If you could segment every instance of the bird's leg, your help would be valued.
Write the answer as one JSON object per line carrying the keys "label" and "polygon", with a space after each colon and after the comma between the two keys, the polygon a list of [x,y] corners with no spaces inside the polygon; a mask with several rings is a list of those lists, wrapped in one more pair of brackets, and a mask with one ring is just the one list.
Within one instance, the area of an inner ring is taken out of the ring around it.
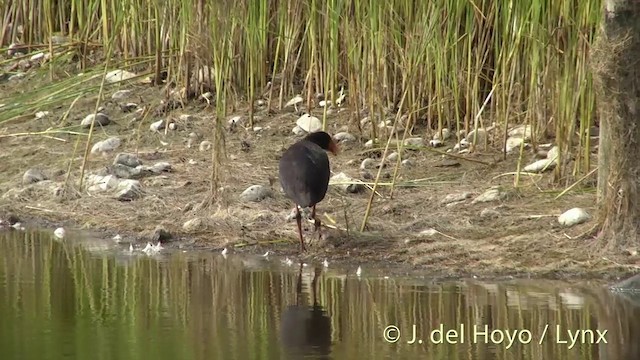
{"label": "bird's leg", "polygon": [[304,241],[302,233],[302,223],[301,225],[302,216],[300,212],[300,210],[298,206],[296,206],[296,220],[299,234],[300,246],[301,252],[305,251]]}
{"label": "bird's leg", "polygon": [[321,222],[316,216],[316,205],[313,205],[312,210],[312,217],[314,221],[314,233],[317,232],[318,232],[319,239],[321,236]]}

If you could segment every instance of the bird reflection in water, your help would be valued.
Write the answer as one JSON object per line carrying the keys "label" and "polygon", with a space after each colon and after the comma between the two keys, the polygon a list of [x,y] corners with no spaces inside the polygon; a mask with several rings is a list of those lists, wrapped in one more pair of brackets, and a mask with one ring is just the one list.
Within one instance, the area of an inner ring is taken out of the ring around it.
{"label": "bird reflection in water", "polygon": [[298,274],[295,299],[295,305],[289,305],[283,310],[281,318],[280,335],[284,351],[288,359],[300,359],[304,358],[313,359],[330,359],[331,345],[331,320],[322,306],[317,303],[317,279],[322,270],[318,267],[315,268],[311,289],[312,299],[312,306],[309,306],[301,304],[302,287],[302,273],[303,265],[301,262]]}

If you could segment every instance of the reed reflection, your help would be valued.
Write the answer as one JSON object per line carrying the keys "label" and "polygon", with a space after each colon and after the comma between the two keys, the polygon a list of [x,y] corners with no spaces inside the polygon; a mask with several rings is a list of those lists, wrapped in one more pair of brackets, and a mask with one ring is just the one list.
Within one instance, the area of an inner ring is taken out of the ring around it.
{"label": "reed reflection", "polygon": [[323,306],[318,303],[317,298],[317,284],[318,278],[322,271],[318,266],[314,270],[314,276],[311,285],[312,306],[304,305],[302,300],[302,278],[303,264],[300,262],[297,278],[295,298],[295,304],[286,306],[281,315],[280,337],[284,352],[289,359],[297,359],[310,356],[319,359],[330,359],[332,339],[331,338],[331,320]]}

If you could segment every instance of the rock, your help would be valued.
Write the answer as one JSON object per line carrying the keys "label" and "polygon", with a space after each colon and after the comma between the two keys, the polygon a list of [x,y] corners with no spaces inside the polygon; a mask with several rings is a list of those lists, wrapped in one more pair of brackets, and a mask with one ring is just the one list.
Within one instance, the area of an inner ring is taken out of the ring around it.
{"label": "rock", "polygon": [[591,217],[585,209],[579,208],[573,208],[568,210],[562,214],[558,217],[558,222],[562,225],[567,227],[579,224],[587,221],[591,219]]}
{"label": "rock", "polygon": [[172,167],[170,163],[166,162],[159,162],[155,164],[149,169],[153,172],[158,174],[164,172],[170,172],[172,171]]}
{"label": "rock", "polygon": [[112,100],[121,101],[125,100],[131,97],[133,93],[133,91],[131,90],[121,90],[114,92],[111,97]]}
{"label": "rock", "polygon": [[302,103],[304,100],[302,96],[300,95],[296,95],[296,96],[287,102],[284,107],[286,108],[288,107],[295,106]]}
{"label": "rock", "polygon": [[141,198],[143,194],[141,185],[139,181],[130,179],[126,179],[118,182],[116,189],[116,198],[120,201],[132,201]]}
{"label": "rock", "polygon": [[171,233],[162,226],[160,225],[155,228],[152,236],[151,241],[155,243],[160,242],[165,242],[170,241],[173,237]]}
{"label": "rock", "polygon": [[150,128],[151,131],[157,131],[165,129],[166,123],[164,119],[163,120],[159,120],[152,123],[149,128]]}
{"label": "rock", "polygon": [[423,138],[419,137],[415,137],[413,138],[409,138],[405,139],[404,144],[406,146],[411,146],[416,147],[423,146],[424,144]]}
{"label": "rock", "polygon": [[187,221],[183,224],[183,229],[187,232],[193,232],[204,229],[206,227],[202,218],[197,218],[191,219]]}
{"label": "rock", "polygon": [[530,140],[532,132],[530,131],[532,130],[530,125],[519,125],[515,127],[508,131],[508,136],[511,137],[518,138],[522,138],[525,140]]}
{"label": "rock", "polygon": [[436,132],[433,137],[433,140],[439,140],[443,141],[449,139],[451,134],[448,128],[443,128],[442,131],[442,136],[440,136],[440,132]]}
{"label": "rock", "polygon": [[262,200],[267,197],[271,196],[271,190],[267,187],[260,185],[252,185],[240,194],[240,199],[244,201],[257,202]]}
{"label": "rock", "polygon": [[552,160],[546,159],[542,159],[528,165],[524,167],[523,171],[528,172],[533,172],[537,173],[543,171],[551,170],[556,167],[556,162]]}
{"label": "rock", "polygon": [[137,109],[138,108],[138,104],[136,103],[128,103],[124,104],[120,104],[120,108],[122,112],[127,113],[129,113]]}
{"label": "rock", "polygon": [[231,126],[236,125],[238,125],[242,123],[242,117],[241,115],[238,115],[234,116],[228,120],[228,124]]}
{"label": "rock", "polygon": [[362,170],[370,168],[374,168],[376,164],[375,160],[371,158],[367,158],[363,160],[360,166],[361,171]]}
{"label": "rock", "polygon": [[296,125],[292,130],[292,134],[293,133],[297,136],[301,136],[305,134],[306,133],[303,129]]}
{"label": "rock", "polygon": [[492,208],[484,208],[480,213],[480,217],[489,219],[498,217],[501,215],[500,212]]}
{"label": "rock", "polygon": [[472,201],[472,204],[480,203],[485,202],[489,202],[502,200],[507,197],[506,196],[506,192],[505,194],[499,187],[492,187],[477,197]]}
{"label": "rock", "polygon": [[322,124],[321,120],[316,117],[309,115],[311,114],[305,113],[296,121],[296,125],[303,130],[308,133],[316,132],[322,129]]}
{"label": "rock", "polygon": [[48,111],[40,111],[35,114],[36,119],[42,119],[48,116],[51,113]]}
{"label": "rock", "polygon": [[437,139],[433,139],[435,140],[430,140],[429,145],[432,147],[439,147],[444,146],[444,144],[441,140]]}
{"label": "rock", "polygon": [[82,120],[81,125],[84,128],[90,128],[91,124],[91,123],[95,121],[94,126],[105,126],[109,124],[111,122],[108,116],[100,112],[99,112],[95,114],[90,114],[88,115]]}
{"label": "rock", "polygon": [[374,140],[372,139],[373,140],[369,140],[365,143],[364,147],[367,148],[372,148],[374,145]]}
{"label": "rock", "polygon": [[393,152],[387,156],[386,160],[389,162],[395,162],[398,160],[399,154],[397,152]]}
{"label": "rock", "polygon": [[203,152],[206,151],[210,150],[212,147],[212,143],[209,141],[205,140],[201,142],[199,146],[199,151]]}
{"label": "rock", "polygon": [[113,175],[121,179],[139,179],[149,174],[150,171],[143,168],[144,165],[140,165],[136,167],[131,167],[118,163],[107,167],[108,174]]}
{"label": "rock", "polygon": [[444,199],[442,201],[441,199],[441,204],[446,204],[463,201],[471,197],[471,193],[467,192],[462,192],[464,193],[454,193],[446,195]]}
{"label": "rock", "polygon": [[92,154],[101,153],[105,153],[110,152],[115,150],[120,146],[121,142],[120,138],[116,137],[111,137],[107,139],[102,141],[97,142],[92,148],[91,151]]}
{"label": "rock", "polygon": [[253,131],[255,132],[259,132],[263,130],[263,127],[259,126],[255,126],[254,128],[253,126]]}
{"label": "rock", "polygon": [[349,142],[354,141],[356,140],[355,136],[347,132],[338,132],[333,136],[336,141],[339,142]]}
{"label": "rock", "polygon": [[350,193],[356,193],[364,189],[364,186],[359,179],[354,179],[342,172],[341,172],[331,177],[330,184],[336,186],[343,191]]}
{"label": "rock", "polygon": [[30,61],[33,62],[38,62],[44,59],[45,59],[45,54],[42,52],[38,52],[30,57]]}
{"label": "rock", "polygon": [[405,159],[403,160],[402,160],[401,164],[404,166],[409,167],[413,166],[413,161],[412,161],[409,159]]}
{"label": "rock", "polygon": [[524,141],[524,139],[520,137],[509,137],[506,142],[505,149],[507,153],[510,153],[515,150],[519,150]]}
{"label": "rock", "polygon": [[87,189],[90,192],[105,192],[111,190],[116,189],[120,181],[115,175],[109,175],[103,176],[101,175],[91,174],[86,177]]}
{"label": "rock", "polygon": [[474,143],[474,138],[475,136],[476,140],[475,144],[484,144],[487,138],[487,131],[484,129],[477,129],[469,132],[465,139],[467,143]]}
{"label": "rock", "polygon": [[440,233],[439,232],[438,230],[431,228],[427,228],[429,229],[422,230],[418,235],[422,237],[432,237]]}
{"label": "rock", "polygon": [[134,168],[142,164],[141,160],[134,154],[126,153],[120,153],[115,157],[113,165],[114,164],[121,164],[130,167]]}
{"label": "rock", "polygon": [[557,146],[553,146],[547,153],[547,159],[548,159],[552,161],[558,162],[559,150]]}
{"label": "rock", "polygon": [[179,116],[179,120],[185,122],[190,122],[197,121],[198,119],[198,117],[194,115],[186,114],[182,114]]}
{"label": "rock", "polygon": [[136,76],[136,74],[123,70],[117,69],[119,70],[113,70],[106,74],[105,79],[108,83],[113,83],[130,79]]}
{"label": "rock", "polygon": [[40,169],[35,168],[31,168],[26,171],[23,176],[22,181],[23,184],[30,184],[39,182],[44,180],[48,180],[48,176]]}

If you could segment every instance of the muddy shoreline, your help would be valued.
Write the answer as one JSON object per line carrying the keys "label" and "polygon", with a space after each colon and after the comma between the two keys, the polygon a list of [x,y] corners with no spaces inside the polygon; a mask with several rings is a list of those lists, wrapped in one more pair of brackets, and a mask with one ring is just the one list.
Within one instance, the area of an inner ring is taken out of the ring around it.
{"label": "muddy shoreline", "polygon": [[[210,206],[202,206],[210,193],[211,151],[203,142],[212,142],[216,110],[201,101],[192,101],[184,107],[139,119],[119,106],[102,99],[103,111],[112,121],[94,130],[92,144],[114,137],[121,139],[117,150],[89,155],[85,176],[107,175],[118,153],[134,154],[145,167],[159,163],[170,164],[170,170],[137,177],[140,193],[131,201],[119,201],[112,193],[77,189],[86,137],[80,135],[79,150],[74,147],[79,135],[60,133],[55,138],[36,135],[9,136],[60,127],[87,133],[79,124],[95,108],[96,94],[89,94],[70,106],[68,102],[50,110],[45,117],[28,116],[5,125],[0,131],[0,147],[9,150],[0,152],[0,217],[12,213],[24,220],[27,226],[52,228],[63,226],[96,231],[108,241],[116,234],[142,244],[153,240],[159,226],[172,236],[165,246],[218,251],[226,247],[237,252],[261,254],[268,250],[277,256],[299,257],[295,223],[286,219],[293,205],[278,188],[277,163],[282,150],[301,137],[292,132],[301,113],[291,108],[270,112],[258,108],[253,129],[248,124],[248,109],[241,104],[225,118],[226,159],[222,162],[219,198]],[[438,277],[530,277],[554,279],[616,279],[636,272],[640,258],[634,248],[607,254],[598,252],[595,239],[588,236],[595,227],[595,219],[568,228],[558,224],[558,215],[577,206],[595,215],[594,177],[556,198],[572,182],[555,183],[551,171],[521,178],[519,188],[513,188],[513,172],[517,169],[518,154],[510,154],[503,160],[498,136],[489,138],[489,147],[451,157],[441,155],[456,143],[450,139],[435,152],[429,148],[405,149],[401,156],[409,162],[401,165],[390,197],[395,164],[385,163],[381,171],[381,183],[364,233],[359,231],[371,190],[350,193],[334,185],[317,209],[327,225],[327,239],[310,244],[305,260],[339,262],[346,264],[396,265]],[[367,132],[359,133],[351,110],[334,107],[326,117],[329,133],[348,132],[354,139],[340,143],[341,153],[331,159],[332,172],[368,183],[374,182],[383,150],[367,148]],[[164,93],[162,88],[131,84],[105,91],[105,100],[118,90],[129,90],[134,98],[143,99],[139,106],[156,106]],[[34,84],[35,78],[27,76],[18,82],[0,84],[3,92],[11,96]],[[253,185],[262,185],[270,194],[259,201],[242,201],[241,192]],[[45,180],[24,184],[23,175],[31,168],[47,174]],[[426,144],[435,132],[418,124],[410,136],[423,138]],[[500,197],[487,202],[474,201],[489,189],[498,189]],[[174,127],[153,131],[149,128],[162,119]],[[523,163],[535,162],[537,153],[527,150]],[[324,111],[316,108],[310,113],[321,119]],[[451,204],[444,201],[449,195],[459,199]],[[310,224],[306,224],[306,238],[311,238]],[[233,117],[239,121],[231,127]]]}

